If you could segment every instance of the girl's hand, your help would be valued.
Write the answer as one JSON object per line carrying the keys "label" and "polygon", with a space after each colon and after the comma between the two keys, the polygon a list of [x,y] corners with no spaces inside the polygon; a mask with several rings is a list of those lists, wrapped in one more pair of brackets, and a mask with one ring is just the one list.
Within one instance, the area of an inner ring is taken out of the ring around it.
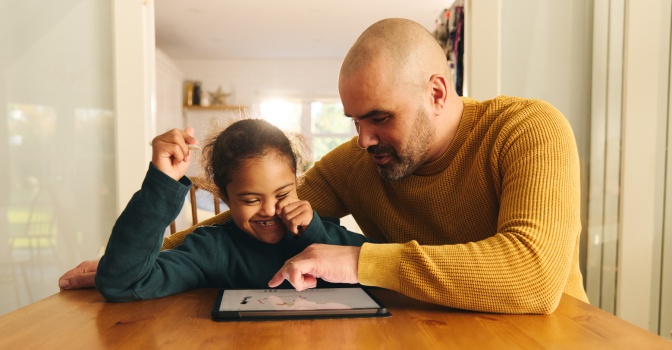
{"label": "girl's hand", "polygon": [[192,156],[191,152],[187,146],[187,144],[199,145],[199,142],[193,138],[194,132],[194,128],[188,127],[184,130],[174,129],[167,132],[154,138],[152,142],[153,153],[152,156],[152,163],[160,170],[172,178],[177,181],[185,174],[190,164]]}
{"label": "girl's hand", "polygon": [[312,220],[313,218],[313,211],[309,201],[304,201],[290,195],[289,195],[277,202],[276,207],[276,213],[282,220],[287,229],[296,235],[301,236]]}

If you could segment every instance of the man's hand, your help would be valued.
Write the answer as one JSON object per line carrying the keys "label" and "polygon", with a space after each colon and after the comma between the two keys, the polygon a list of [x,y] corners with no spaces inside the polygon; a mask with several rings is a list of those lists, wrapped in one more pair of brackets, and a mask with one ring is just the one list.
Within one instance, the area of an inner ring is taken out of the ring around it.
{"label": "man's hand", "polygon": [[89,260],[81,263],[75,268],[67,272],[59,278],[59,286],[61,291],[69,289],[91,288],[95,288],[95,277],[99,261],[100,260]]}
{"label": "man's hand", "polygon": [[290,194],[276,203],[276,212],[279,216],[288,230],[296,235],[301,236],[305,230],[309,225],[313,218],[313,211],[309,201],[302,201]]}
{"label": "man's hand", "polygon": [[184,130],[174,129],[156,137],[152,141],[153,152],[152,157],[152,163],[161,171],[177,181],[185,174],[191,162],[192,156],[187,144],[199,145],[199,142],[193,138],[194,132],[194,128],[188,127]]}
{"label": "man's hand", "polygon": [[313,244],[302,252],[286,262],[282,268],[275,275],[269,283],[269,287],[274,288],[280,285],[285,279],[289,281],[297,291],[316,287],[318,277],[328,282],[337,283],[349,283],[353,284],[358,283],[358,260],[361,247],[342,246],[319,244]]}

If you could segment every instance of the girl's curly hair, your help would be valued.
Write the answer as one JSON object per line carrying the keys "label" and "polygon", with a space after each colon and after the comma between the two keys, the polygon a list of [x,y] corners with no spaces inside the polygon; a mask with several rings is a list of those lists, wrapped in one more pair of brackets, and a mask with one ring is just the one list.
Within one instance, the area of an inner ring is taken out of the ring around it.
{"label": "girl's curly hair", "polygon": [[288,132],[284,132],[277,127],[262,119],[245,118],[234,122],[221,131],[221,127],[213,126],[214,131],[206,139],[200,156],[200,160],[204,181],[198,186],[228,200],[228,195],[225,187],[233,180],[233,176],[245,161],[254,158],[262,157],[270,152],[275,152],[286,159],[289,165],[298,177],[312,158],[308,139],[301,134]]}

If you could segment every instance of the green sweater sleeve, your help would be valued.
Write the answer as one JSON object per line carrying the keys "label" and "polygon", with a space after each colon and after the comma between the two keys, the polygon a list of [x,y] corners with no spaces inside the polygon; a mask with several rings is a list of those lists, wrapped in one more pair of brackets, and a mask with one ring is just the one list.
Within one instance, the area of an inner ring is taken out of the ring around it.
{"label": "green sweater sleeve", "polygon": [[213,237],[204,230],[198,230],[187,238],[184,243],[176,250],[160,252],[163,236],[165,229],[179,214],[192,183],[188,178],[184,177],[177,182],[151,164],[140,191],[136,192],[114,225],[104,256],[101,258],[95,280],[96,287],[107,300],[117,302],[157,298],[178,293],[198,287],[206,287],[210,276],[214,275],[217,268],[213,262],[219,261]]}
{"label": "green sweater sleeve", "polygon": [[365,243],[383,243],[380,241],[365,237],[364,235],[349,231],[344,227],[340,225],[340,219],[326,217],[322,219],[315,210],[313,213],[313,219],[302,236],[302,241],[312,243],[316,243],[346,246],[361,246]]}

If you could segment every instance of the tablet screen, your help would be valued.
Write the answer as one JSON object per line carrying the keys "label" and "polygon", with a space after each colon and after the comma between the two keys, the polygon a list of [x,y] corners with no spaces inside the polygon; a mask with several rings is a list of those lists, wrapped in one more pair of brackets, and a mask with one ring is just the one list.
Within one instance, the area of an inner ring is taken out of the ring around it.
{"label": "tablet screen", "polygon": [[263,311],[286,310],[338,310],[361,309],[375,309],[381,307],[361,288],[323,288],[321,289],[310,289],[299,292],[293,289],[234,290],[225,290],[220,304],[219,311]]}

